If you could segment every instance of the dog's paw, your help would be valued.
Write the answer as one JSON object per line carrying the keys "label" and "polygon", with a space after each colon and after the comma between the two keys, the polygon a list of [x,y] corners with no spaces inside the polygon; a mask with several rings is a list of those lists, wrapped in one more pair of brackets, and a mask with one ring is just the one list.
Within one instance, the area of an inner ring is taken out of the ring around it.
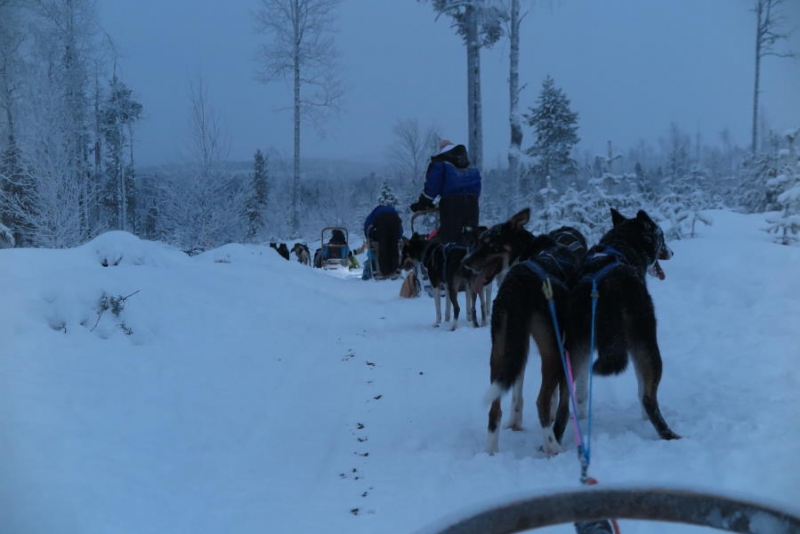
{"label": "dog's paw", "polygon": [[670,429],[666,429],[664,430],[659,432],[659,437],[660,435],[661,439],[668,440],[676,440],[681,439],[681,436],[677,434],[673,431]]}
{"label": "dog's paw", "polygon": [[562,447],[558,446],[558,447],[549,448],[547,447],[543,447],[543,451],[547,458],[551,458],[556,456],[559,454],[564,452],[564,451]]}
{"label": "dog's paw", "polygon": [[548,458],[556,455],[564,451],[555,436],[551,428],[542,428],[543,446],[543,451]]}
{"label": "dog's paw", "polygon": [[490,455],[493,455],[499,452],[499,439],[498,432],[490,432],[488,436],[485,448],[485,452]]}

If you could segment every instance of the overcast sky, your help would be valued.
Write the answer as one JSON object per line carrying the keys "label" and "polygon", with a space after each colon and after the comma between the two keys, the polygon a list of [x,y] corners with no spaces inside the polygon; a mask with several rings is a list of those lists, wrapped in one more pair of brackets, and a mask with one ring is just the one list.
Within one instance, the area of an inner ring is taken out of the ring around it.
{"label": "overcast sky", "polygon": [[[722,128],[729,128],[737,145],[748,146],[752,102],[755,23],[751,0],[558,0],[534,2],[521,0],[527,15],[522,25],[520,84],[527,84],[520,101],[525,109],[534,104],[544,77],[550,73],[579,113],[581,148],[604,153],[607,138],[620,148],[632,147],[641,137],[655,144],[673,121],[692,134],[700,131],[706,141],[716,141]],[[283,81],[267,85],[255,81],[255,50],[263,37],[255,34],[250,13],[258,4],[255,0],[99,0],[100,22],[121,51],[121,74],[144,106],[144,118],[136,129],[138,159],[143,165],[175,161],[186,141],[190,81],[201,76],[229,135],[232,159],[249,160],[257,148],[278,150],[289,157],[292,147],[291,111],[291,90]],[[321,139],[309,124],[303,128],[303,156],[381,161],[393,141],[392,126],[399,119],[416,119],[423,125],[436,125],[445,137],[466,144],[466,53],[447,16],[436,21],[431,5],[410,0],[342,0],[336,43],[342,54],[341,79],[349,86],[344,113],[326,124],[327,136]],[[508,141],[508,44],[504,40],[482,54],[484,163],[488,168],[504,164]],[[800,125],[800,60],[766,58],[762,70],[762,105],[772,127],[779,131]],[[789,0],[788,9],[795,11],[793,25],[800,26],[800,0]],[[790,47],[800,52],[800,29],[796,30]],[[526,129],[523,147],[532,144],[531,131]]]}

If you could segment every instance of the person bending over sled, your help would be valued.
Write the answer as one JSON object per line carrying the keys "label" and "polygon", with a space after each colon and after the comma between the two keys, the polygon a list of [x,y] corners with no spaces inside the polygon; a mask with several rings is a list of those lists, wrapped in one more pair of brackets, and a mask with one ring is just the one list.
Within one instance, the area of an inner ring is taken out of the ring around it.
{"label": "person bending over sled", "polygon": [[464,244],[464,233],[477,226],[479,221],[479,198],[481,191],[481,176],[478,168],[470,166],[467,150],[462,144],[454,145],[450,140],[444,140],[440,143],[438,154],[432,156],[426,174],[424,189],[417,202],[411,204],[410,209],[414,212],[435,208],[434,201],[436,197],[440,196],[439,209],[440,228],[437,237],[443,243]]}
{"label": "person bending over sled", "polygon": [[[403,231],[401,218],[394,207],[386,205],[378,205],[366,218],[364,224],[364,231],[368,246],[367,254],[369,259],[365,264],[363,279],[368,279],[378,274],[383,278],[396,278],[399,274],[399,258],[398,243],[402,236]],[[374,257],[374,250],[373,243],[377,243],[377,258]]]}

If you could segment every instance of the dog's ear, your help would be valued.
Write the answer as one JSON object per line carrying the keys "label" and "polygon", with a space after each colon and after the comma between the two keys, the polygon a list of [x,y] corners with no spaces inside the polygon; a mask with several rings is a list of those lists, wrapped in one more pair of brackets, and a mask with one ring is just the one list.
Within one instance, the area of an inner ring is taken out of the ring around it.
{"label": "dog's ear", "polygon": [[530,208],[525,208],[519,212],[511,217],[508,222],[515,230],[523,229],[524,225],[528,223],[530,219]]}
{"label": "dog's ear", "polygon": [[637,213],[637,220],[638,220],[652,226],[656,226],[655,222],[654,222],[648,214],[643,210],[639,210]]}
{"label": "dog's ear", "polygon": [[624,216],[615,209],[614,208],[610,208],[611,215],[612,219],[612,223],[615,227],[623,222],[627,220]]}

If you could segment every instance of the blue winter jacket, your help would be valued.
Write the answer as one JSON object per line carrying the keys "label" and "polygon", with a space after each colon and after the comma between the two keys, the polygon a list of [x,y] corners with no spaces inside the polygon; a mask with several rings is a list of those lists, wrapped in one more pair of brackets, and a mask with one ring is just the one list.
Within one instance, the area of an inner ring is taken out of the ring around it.
{"label": "blue winter jacket", "polygon": [[[379,205],[369,214],[365,220],[364,225],[364,235],[368,237],[369,228],[373,225],[375,219],[379,214],[387,212],[392,212],[397,213],[395,208],[391,206],[383,205]],[[403,232],[402,223],[398,215],[397,220],[399,224],[398,235],[402,235]]]}
{"label": "blue winter jacket", "polygon": [[433,156],[427,170],[423,194],[432,201],[438,196],[443,198],[453,195],[465,194],[479,197],[481,192],[481,176],[479,170],[474,167],[470,167],[466,149],[463,145],[459,145],[444,153]]}

